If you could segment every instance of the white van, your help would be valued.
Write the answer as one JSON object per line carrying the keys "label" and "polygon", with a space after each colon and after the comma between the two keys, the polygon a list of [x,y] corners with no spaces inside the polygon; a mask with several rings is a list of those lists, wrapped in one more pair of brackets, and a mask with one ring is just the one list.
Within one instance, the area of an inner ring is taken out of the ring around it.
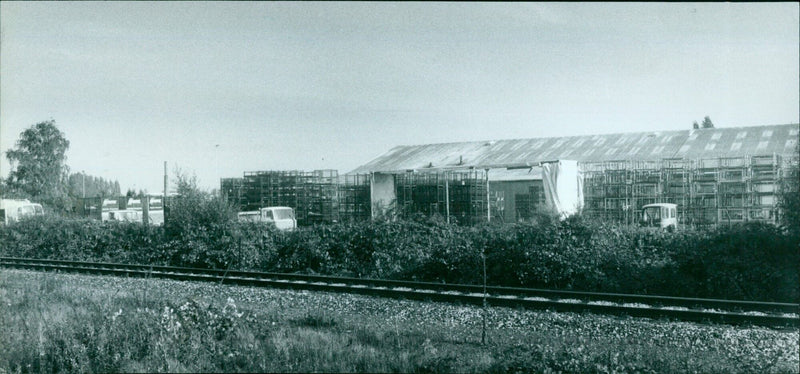
{"label": "white van", "polygon": [[139,222],[142,222],[142,216],[140,211],[127,209],[125,210],[115,210],[107,212],[107,220],[112,221]]}
{"label": "white van", "polygon": [[33,203],[26,199],[19,200],[13,199],[2,199],[0,202],[0,223],[7,224],[11,222],[15,222],[25,217],[29,217],[39,215],[44,215],[43,206],[37,203]]}
{"label": "white van", "polygon": [[287,207],[265,207],[267,208],[262,208],[257,211],[248,211],[238,213],[238,219],[241,221],[266,222],[272,223],[280,230],[294,230],[297,226],[294,209]]}
{"label": "white van", "polygon": [[657,203],[643,206],[640,224],[647,227],[657,227],[671,231],[676,229],[678,224],[677,219],[677,205],[669,203]]}

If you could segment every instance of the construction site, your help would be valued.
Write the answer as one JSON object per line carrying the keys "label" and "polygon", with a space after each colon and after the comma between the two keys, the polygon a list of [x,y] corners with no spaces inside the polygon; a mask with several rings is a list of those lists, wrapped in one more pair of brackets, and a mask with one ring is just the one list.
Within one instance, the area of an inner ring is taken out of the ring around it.
{"label": "construction site", "polygon": [[578,164],[582,214],[616,222],[634,224],[646,204],[672,203],[678,206],[678,220],[681,224],[702,226],[750,221],[776,222],[778,214],[778,197],[788,168],[797,166],[798,124],[733,128],[508,140],[400,146],[346,174],[339,175],[337,170],[244,172],[242,177],[221,179],[221,193],[243,212],[269,206],[294,207],[299,225],[372,219],[388,213],[404,216],[418,214],[441,217],[449,222],[468,225],[483,222],[522,222],[530,220],[547,204],[541,166],[559,160],[573,160]]}
{"label": "construction site", "polygon": [[[269,206],[283,206],[295,208],[298,225],[309,225],[345,221],[362,221],[369,220],[381,214],[395,213],[401,215],[423,214],[450,217],[454,223],[471,224],[487,220],[487,183],[484,171],[455,171],[435,173],[403,173],[395,175],[357,174],[338,175],[335,170],[316,170],[312,171],[263,171],[245,172],[243,178],[226,178],[221,180],[221,194],[242,211],[250,211]],[[387,201],[374,199],[380,193],[377,179],[391,177],[392,190],[387,193],[395,198]]]}
{"label": "construction site", "polygon": [[783,170],[789,166],[788,162],[784,163],[780,155],[750,156],[731,158],[719,158],[695,160],[667,159],[651,162],[622,161],[610,162],[584,163],[585,197],[584,213],[610,221],[633,223],[644,205],[656,203],[672,203],[678,206],[678,221],[685,224],[704,225],[760,220],[774,222],[776,218],[779,191],[781,187]]}

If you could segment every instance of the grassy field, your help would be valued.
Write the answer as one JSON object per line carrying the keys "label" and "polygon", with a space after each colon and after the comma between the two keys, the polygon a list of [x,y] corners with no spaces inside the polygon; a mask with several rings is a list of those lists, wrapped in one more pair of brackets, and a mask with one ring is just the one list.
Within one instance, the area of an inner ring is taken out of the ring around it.
{"label": "grassy field", "polygon": [[0,276],[0,373],[33,372],[598,372],[796,373],[798,369],[798,331],[724,326],[579,314],[528,311],[505,308],[489,308],[486,312],[487,342],[481,345],[482,308],[477,307],[383,299],[352,295],[236,287],[216,284],[40,273],[3,269]]}

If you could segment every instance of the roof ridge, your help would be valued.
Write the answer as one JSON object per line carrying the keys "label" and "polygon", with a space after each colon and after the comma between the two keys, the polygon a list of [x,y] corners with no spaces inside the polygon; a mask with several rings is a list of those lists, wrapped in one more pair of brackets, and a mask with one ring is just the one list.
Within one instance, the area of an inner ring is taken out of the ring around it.
{"label": "roof ridge", "polygon": [[[397,146],[349,172],[404,170],[437,167],[471,167],[477,165],[494,165],[535,162],[557,158],[583,160],[636,159],[649,160],[678,157],[684,158],[719,157],[725,155],[767,153],[785,153],[788,142],[797,137],[798,124],[742,126],[707,129],[693,129],[565,136],[473,141]],[[742,139],[741,132],[746,132],[746,136]]]}
{"label": "roof ridge", "polygon": [[690,132],[698,130],[702,131],[717,130],[732,130],[750,128],[761,128],[772,127],[797,126],[800,124],[796,123],[791,123],[787,124],[760,125],[750,126],[720,127],[719,128],[701,129],[669,130],[642,131],[632,132],[622,132],[599,134],[582,135],[560,136],[541,137],[521,138],[493,139],[489,139],[469,141],[446,142],[436,143],[426,143],[411,145],[401,145],[392,148],[403,147],[415,147],[439,145],[466,144],[472,144],[494,142],[528,141],[532,140],[551,139],[573,138],[622,135],[651,134],[677,133],[682,132]]}

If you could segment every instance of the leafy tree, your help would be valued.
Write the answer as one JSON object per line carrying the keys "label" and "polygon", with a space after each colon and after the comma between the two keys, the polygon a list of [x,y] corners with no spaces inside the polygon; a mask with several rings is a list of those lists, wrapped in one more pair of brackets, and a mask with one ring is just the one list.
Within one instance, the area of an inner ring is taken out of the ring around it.
{"label": "leafy tree", "polygon": [[705,117],[701,125],[701,126],[703,129],[714,128],[714,125],[710,119],[710,117],[709,116],[705,116]]}
{"label": "leafy tree", "polygon": [[86,196],[86,197],[109,196],[120,196],[119,182],[107,181],[100,177],[91,176],[84,173],[75,173],[69,175],[68,182],[68,187],[69,195],[76,198]]}
{"label": "leafy tree", "polygon": [[702,124],[698,124],[697,120],[693,122],[693,129],[703,129],[714,128],[714,125],[711,120],[709,116],[705,116],[704,120],[703,120]]}
{"label": "leafy tree", "polygon": [[67,150],[70,144],[63,133],[56,127],[54,119],[38,123],[22,132],[14,150],[6,151],[6,156],[10,163],[12,170],[6,181],[9,195],[20,197],[27,197],[61,209],[66,209],[68,204],[66,184],[68,169],[65,163]]}

